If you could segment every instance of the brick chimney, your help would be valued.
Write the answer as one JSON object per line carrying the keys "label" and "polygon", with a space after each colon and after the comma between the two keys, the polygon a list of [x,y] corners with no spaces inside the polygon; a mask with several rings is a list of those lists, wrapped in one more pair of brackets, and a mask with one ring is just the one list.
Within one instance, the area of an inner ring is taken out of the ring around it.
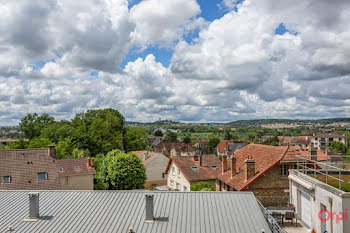
{"label": "brick chimney", "polygon": [[193,160],[196,162],[197,161],[199,161],[199,157],[200,156],[197,155],[193,156]]}
{"label": "brick chimney", "polygon": [[89,167],[93,167],[93,165],[91,157],[88,157],[87,160],[87,166]]}
{"label": "brick chimney", "polygon": [[310,155],[310,159],[316,161],[317,161],[317,149],[312,145],[311,144]]}
{"label": "brick chimney", "polygon": [[227,170],[227,157],[228,156],[224,155],[222,157],[222,174],[224,174]]}
{"label": "brick chimney", "polygon": [[236,156],[235,158],[233,153],[232,155],[231,160],[231,177],[233,177],[236,173]]}
{"label": "brick chimney", "polygon": [[56,150],[55,145],[49,145],[48,148],[48,155],[53,158],[56,159],[57,159],[56,154]]}
{"label": "brick chimney", "polygon": [[255,160],[253,159],[246,159],[245,162],[245,178],[246,182],[248,180],[255,175]]}

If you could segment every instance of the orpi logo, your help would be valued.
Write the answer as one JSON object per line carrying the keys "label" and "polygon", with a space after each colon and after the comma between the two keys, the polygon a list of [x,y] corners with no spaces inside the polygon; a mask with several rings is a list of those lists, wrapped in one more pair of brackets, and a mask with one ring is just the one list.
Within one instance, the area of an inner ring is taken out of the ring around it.
{"label": "orpi logo", "polygon": [[323,209],[319,211],[318,218],[322,221],[329,221],[331,219],[336,221],[336,223],[339,223],[339,221],[348,220],[348,210],[349,209],[345,208],[345,212],[335,212],[331,214],[327,209]]}

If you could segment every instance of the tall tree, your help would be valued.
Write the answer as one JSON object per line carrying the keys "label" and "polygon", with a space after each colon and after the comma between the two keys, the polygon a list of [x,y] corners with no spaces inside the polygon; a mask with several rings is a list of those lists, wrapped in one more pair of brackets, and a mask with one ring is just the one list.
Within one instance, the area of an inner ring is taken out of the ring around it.
{"label": "tall tree", "polygon": [[347,149],[344,143],[338,141],[334,141],[330,143],[329,150],[338,154],[345,155],[347,150]]}
{"label": "tall tree", "polygon": [[208,153],[215,153],[216,146],[217,146],[220,141],[220,139],[216,137],[212,138],[211,138],[208,143]]}
{"label": "tall tree", "polygon": [[33,139],[31,138],[39,137],[41,133],[41,130],[47,126],[54,123],[55,119],[47,114],[38,115],[37,113],[32,113],[34,114],[29,113],[23,118],[21,120],[19,125],[21,130],[28,139]]}
{"label": "tall tree", "polygon": [[124,148],[126,152],[137,150],[145,150],[147,144],[145,139],[147,138],[147,134],[144,128],[138,127],[127,127],[127,130],[124,139]]}
{"label": "tall tree", "polygon": [[104,157],[98,156],[96,164],[98,164],[96,177],[99,188],[103,188],[109,190],[121,190],[142,189],[146,180],[146,171],[144,166],[141,160],[135,154],[131,153],[126,154],[125,152],[118,150],[113,150]]}

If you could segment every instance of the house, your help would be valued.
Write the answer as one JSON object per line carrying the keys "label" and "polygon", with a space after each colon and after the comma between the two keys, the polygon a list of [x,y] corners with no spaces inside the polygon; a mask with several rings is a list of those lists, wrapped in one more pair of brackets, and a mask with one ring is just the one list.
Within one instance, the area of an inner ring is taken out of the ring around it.
{"label": "house", "polygon": [[61,184],[61,188],[65,190],[94,190],[94,175],[97,173],[92,163],[92,159],[83,157],[81,158],[74,158],[57,160],[58,169],[60,177]]}
{"label": "house", "polygon": [[233,153],[245,146],[245,143],[243,142],[224,141],[221,141],[217,146],[217,155],[220,156],[227,155],[225,156],[231,157]]}
{"label": "house", "polygon": [[317,134],[319,135],[315,135],[311,138],[311,142],[316,149],[320,149],[324,151],[325,151],[329,148],[330,144],[334,141],[338,141],[343,143],[346,144],[346,138],[344,134],[343,135],[339,134]]}
{"label": "house", "polygon": [[164,138],[159,136],[156,136],[152,137],[147,137],[146,141],[147,141],[153,150],[155,150],[158,146],[164,139]]}
{"label": "house", "polygon": [[0,190],[49,190],[72,189],[76,190],[83,189],[93,189],[93,176],[96,172],[91,162],[91,158],[68,159],[56,160],[56,150],[54,146],[49,146],[49,148],[39,149],[22,149],[0,150]]}
{"label": "house", "polygon": [[133,152],[130,152],[135,154],[140,158],[144,165],[146,169],[146,173],[147,179],[145,183],[145,188],[150,188],[154,186],[159,186],[166,185],[167,183],[167,177],[164,173],[164,169],[167,165],[168,161],[167,157],[161,153],[150,151],[131,151]]}
{"label": "house", "polygon": [[209,141],[207,140],[201,140],[197,142],[194,145],[194,147],[203,153],[206,153],[208,149]]}
{"label": "house", "polygon": [[[290,170],[289,178],[290,186],[290,204],[294,205],[298,219],[304,226],[317,232],[324,232],[345,233],[349,232],[350,226],[350,222],[348,219],[348,210],[350,207],[350,193],[348,188],[346,191],[342,190],[344,188],[349,184],[349,173],[342,169],[338,169],[337,173],[329,173],[329,169],[325,169],[319,170],[317,176],[314,175],[314,171],[306,167],[306,168],[295,170]],[[345,183],[341,182],[341,190],[338,185],[339,183],[337,179],[340,172],[341,178]],[[319,161],[314,161],[312,162],[318,165]]]}
{"label": "house", "polygon": [[165,141],[161,143],[158,146],[156,151],[161,153],[169,157],[172,156],[193,156],[195,153],[195,151],[193,147],[189,144],[178,142],[165,142]]}
{"label": "house", "polygon": [[298,146],[302,149],[300,150],[307,150],[311,149],[309,148],[311,141],[311,136],[278,136],[279,142],[279,146],[288,146],[286,145],[294,146]]}
{"label": "house", "polygon": [[[223,156],[221,165],[216,172],[216,191],[252,191],[261,202],[265,205],[274,205],[287,204],[288,198],[288,191],[289,185],[288,178],[288,170],[291,169],[296,168],[298,160],[297,155],[300,155],[300,146],[274,146],[255,144],[249,144],[236,152],[229,160],[226,156]],[[316,152],[312,150],[312,155],[303,155],[306,157],[318,157],[323,160],[323,156],[318,156]]]}
{"label": "house", "polygon": [[28,233],[35,232],[103,232],[136,233],[150,232],[155,233],[188,232],[195,233],[210,232],[251,233],[255,232],[260,233],[285,232],[279,230],[278,225],[274,225],[273,219],[269,217],[251,192],[232,192],[228,193],[218,192],[156,192],[152,193],[148,191],[41,191],[37,192],[17,191],[0,191],[0,232],[24,232]]}
{"label": "house", "polygon": [[215,172],[220,164],[220,160],[214,155],[202,155],[200,156],[178,156],[170,157],[164,173],[168,175],[168,187],[173,190],[186,191],[190,191],[190,187],[195,183],[202,181],[206,181],[210,183],[214,186],[216,177],[215,176]]}
{"label": "house", "polygon": [[61,189],[60,177],[58,171],[55,147],[51,146],[49,148],[41,149],[22,149],[0,150],[0,190],[56,190]]}

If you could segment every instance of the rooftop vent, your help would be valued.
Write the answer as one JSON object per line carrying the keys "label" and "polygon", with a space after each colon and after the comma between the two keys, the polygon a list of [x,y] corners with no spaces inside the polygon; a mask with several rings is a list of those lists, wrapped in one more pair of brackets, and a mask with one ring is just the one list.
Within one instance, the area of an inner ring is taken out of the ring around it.
{"label": "rooftop vent", "polygon": [[39,212],[39,193],[37,192],[29,192],[29,214],[28,218],[23,221],[35,221],[39,220],[40,217]]}
{"label": "rooftop vent", "polygon": [[155,221],[154,212],[154,202],[153,204],[154,199],[154,195],[152,194],[146,194],[146,217],[145,221],[148,222],[153,222]]}

